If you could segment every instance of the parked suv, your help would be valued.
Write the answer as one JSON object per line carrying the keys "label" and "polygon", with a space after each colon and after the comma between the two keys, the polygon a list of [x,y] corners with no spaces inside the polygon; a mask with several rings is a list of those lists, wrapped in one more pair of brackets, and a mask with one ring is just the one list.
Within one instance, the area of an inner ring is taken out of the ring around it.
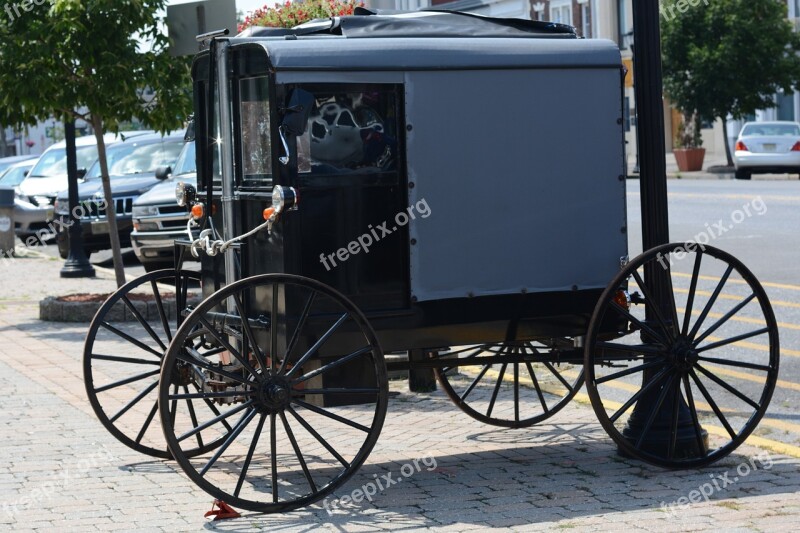
{"label": "parked suv", "polygon": [[170,178],[160,183],[138,198],[133,204],[133,231],[130,235],[131,244],[137,257],[147,272],[174,266],[174,239],[187,237],[187,224],[190,216],[187,207],[177,206],[175,198],[175,186],[179,181],[196,186],[195,144],[192,140],[186,143],[176,163]]}
{"label": "parked suv", "polygon": [[[174,165],[184,144],[183,131],[169,136],[153,134],[144,135],[110,147],[107,151],[107,161],[121,246],[130,247],[131,218],[134,200],[168,176],[170,166]],[[84,247],[87,254],[110,248],[110,235],[99,162],[98,160],[86,174],[84,183],[80,183],[78,193],[80,207],[78,211],[83,232]],[[58,196],[55,208],[56,215],[64,223],[69,216],[68,192],[63,190]],[[68,234],[66,225],[58,224],[57,241],[60,255],[65,259],[68,254]]]}
{"label": "parked suv", "polygon": [[[68,181],[66,163],[66,141],[61,141],[47,148],[24,179],[18,186],[17,199],[25,203],[27,224],[31,230],[47,227],[53,216],[54,205],[57,195],[68,188]],[[83,176],[88,168],[97,160],[98,154],[96,139],[93,134],[76,138],[76,154],[79,177]],[[150,131],[131,131],[118,134],[105,134],[104,141],[108,149],[116,143],[133,139],[139,136],[154,133]]]}

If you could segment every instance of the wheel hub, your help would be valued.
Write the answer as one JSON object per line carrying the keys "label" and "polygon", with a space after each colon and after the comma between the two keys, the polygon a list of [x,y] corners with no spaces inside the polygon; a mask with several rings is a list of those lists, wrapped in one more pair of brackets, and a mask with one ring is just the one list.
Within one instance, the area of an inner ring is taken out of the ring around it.
{"label": "wheel hub", "polygon": [[264,381],[258,388],[256,392],[256,401],[260,409],[270,412],[275,412],[283,410],[290,405],[291,397],[291,386],[287,381],[280,377],[274,376]]}
{"label": "wheel hub", "polygon": [[675,342],[671,348],[669,354],[669,359],[676,368],[680,370],[687,371],[693,367],[698,360],[698,355],[690,340],[682,336],[675,340]]}

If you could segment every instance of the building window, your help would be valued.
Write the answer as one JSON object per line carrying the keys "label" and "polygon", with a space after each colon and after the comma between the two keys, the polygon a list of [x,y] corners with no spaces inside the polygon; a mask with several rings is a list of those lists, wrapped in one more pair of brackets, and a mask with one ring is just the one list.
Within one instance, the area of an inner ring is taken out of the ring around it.
{"label": "building window", "polygon": [[593,21],[592,16],[592,12],[591,5],[588,1],[581,4],[581,12],[582,34],[584,38],[593,38],[592,27]]}
{"label": "building window", "polygon": [[571,0],[563,1],[552,0],[550,7],[550,18],[551,22],[572,25],[572,9]]}
{"label": "building window", "polygon": [[544,15],[545,7],[544,2],[538,2],[532,5],[533,13],[532,20],[539,21],[544,21],[545,19]]}

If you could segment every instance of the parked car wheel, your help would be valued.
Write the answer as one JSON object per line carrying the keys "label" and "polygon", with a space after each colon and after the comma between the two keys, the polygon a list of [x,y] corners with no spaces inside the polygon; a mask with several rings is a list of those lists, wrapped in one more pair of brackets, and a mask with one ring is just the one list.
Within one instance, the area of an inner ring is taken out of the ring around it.
{"label": "parked car wheel", "polygon": [[735,178],[741,180],[750,180],[751,178],[751,172],[745,170],[741,170],[737,169],[735,172]]}

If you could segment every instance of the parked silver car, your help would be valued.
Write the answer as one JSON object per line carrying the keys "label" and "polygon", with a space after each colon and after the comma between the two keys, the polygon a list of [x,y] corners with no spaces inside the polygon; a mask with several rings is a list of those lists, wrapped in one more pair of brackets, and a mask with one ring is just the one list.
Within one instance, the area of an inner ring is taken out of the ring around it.
{"label": "parked silver car", "polygon": [[753,173],[800,173],[800,123],[787,121],[775,121],[773,122],[749,122],[744,125],[736,142],[734,155],[735,175],[736,179],[750,179]]}
{"label": "parked silver car", "polygon": [[[23,160],[10,166],[0,173],[0,187],[5,187],[14,188],[16,193],[15,197],[14,220],[16,233],[22,237],[25,237],[33,234],[38,230],[45,228],[45,224],[40,221],[42,217],[40,208],[32,204],[19,194],[19,185],[27,176],[29,172],[36,162],[36,157],[32,159]],[[52,219],[52,212],[45,215]],[[48,236],[53,232],[47,231]]]}
{"label": "parked silver car", "polygon": [[130,235],[130,240],[136,256],[148,272],[174,266],[174,239],[187,237],[186,229],[190,215],[187,207],[177,206],[175,199],[175,190],[177,182],[183,182],[196,187],[195,142],[191,141],[186,143],[176,163],[170,178],[154,187],[133,202],[133,230]]}

